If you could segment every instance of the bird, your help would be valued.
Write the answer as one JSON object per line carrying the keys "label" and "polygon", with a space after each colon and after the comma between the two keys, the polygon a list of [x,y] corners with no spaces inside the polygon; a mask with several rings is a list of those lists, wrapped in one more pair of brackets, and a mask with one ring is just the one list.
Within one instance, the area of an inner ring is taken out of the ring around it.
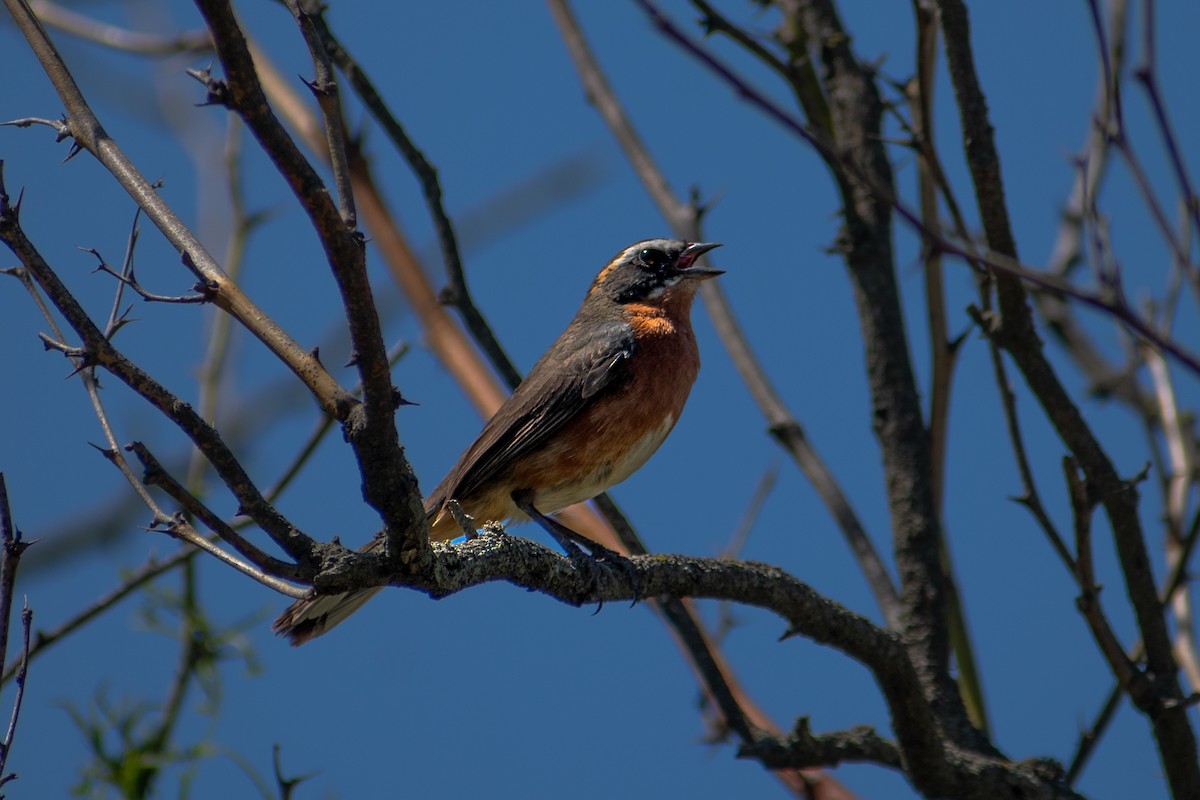
{"label": "bird", "polygon": [[[656,452],[678,421],[700,368],[699,350],[691,322],[691,306],[700,283],[724,273],[697,261],[720,244],[658,237],[637,242],[618,252],[595,277],[576,315],[424,501],[431,540],[446,541],[463,535],[463,528],[450,507],[452,501],[476,523],[536,521],[549,531],[571,557],[583,556],[576,544],[586,546],[593,556],[620,557],[547,516],[570,505],[590,499],[628,478]],[[294,602],[273,624],[274,631],[297,646],[329,631],[368,601],[381,586],[332,595],[311,594]],[[378,536],[363,549],[382,548],[384,539]]]}

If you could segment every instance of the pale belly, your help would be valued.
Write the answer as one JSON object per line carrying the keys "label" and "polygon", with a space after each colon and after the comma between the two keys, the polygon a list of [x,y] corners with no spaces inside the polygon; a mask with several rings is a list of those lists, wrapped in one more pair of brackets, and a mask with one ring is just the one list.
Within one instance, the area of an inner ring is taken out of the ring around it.
{"label": "pale belly", "polygon": [[552,513],[573,504],[585,501],[624,481],[640,468],[656,452],[672,430],[676,420],[668,415],[657,429],[651,430],[619,459],[609,462],[602,468],[573,483],[545,488],[535,494],[534,506],[545,513]]}

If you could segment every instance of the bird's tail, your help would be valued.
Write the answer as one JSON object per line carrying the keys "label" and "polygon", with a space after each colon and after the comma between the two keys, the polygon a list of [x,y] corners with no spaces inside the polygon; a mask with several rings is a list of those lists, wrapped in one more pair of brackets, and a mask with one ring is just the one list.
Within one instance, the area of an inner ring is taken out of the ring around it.
{"label": "bird's tail", "polygon": [[[322,635],[346,619],[380,591],[382,587],[372,587],[334,595],[319,595],[311,591],[304,597],[294,602],[274,621],[272,628],[276,635],[286,637],[292,646],[298,646]],[[456,534],[457,526],[449,516],[443,520],[441,513],[443,502],[440,486],[427,500],[427,515],[431,526],[430,537],[435,540],[447,540]],[[369,551],[383,547],[383,539],[379,535],[360,549]]]}
{"label": "bird's tail", "polygon": [[[365,604],[368,600],[380,591],[382,587],[371,587],[346,593],[319,595],[311,589],[306,596],[294,602],[274,621],[272,628],[275,634],[287,638],[292,646],[298,646],[322,635],[339,624]],[[359,548],[359,552],[372,552],[381,550],[385,543],[382,532]]]}
{"label": "bird's tail", "polygon": [[276,634],[286,637],[292,646],[298,646],[323,634],[340,623],[356,611],[383,587],[372,587],[336,595],[318,595],[312,592],[307,596],[292,603],[273,623],[272,628]]}

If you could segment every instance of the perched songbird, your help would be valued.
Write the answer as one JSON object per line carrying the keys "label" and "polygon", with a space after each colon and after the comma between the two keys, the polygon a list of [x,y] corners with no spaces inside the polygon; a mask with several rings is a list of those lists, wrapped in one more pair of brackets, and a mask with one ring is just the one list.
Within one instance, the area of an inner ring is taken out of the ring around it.
{"label": "perched songbird", "polygon": [[[699,370],[699,353],[689,317],[698,283],[722,273],[696,264],[698,257],[719,245],[653,238],[629,246],[616,255],[595,278],[578,313],[424,503],[433,540],[448,540],[462,534],[461,528],[446,506],[453,499],[475,522],[539,520],[572,555],[581,553],[570,541],[581,542],[595,553],[603,548],[543,516],[591,498],[629,477],[657,450],[677,422]],[[339,595],[313,595],[295,602],[274,622],[274,630],[297,645],[319,636],[345,619],[380,589],[375,587]],[[381,546],[379,537],[367,547]]]}

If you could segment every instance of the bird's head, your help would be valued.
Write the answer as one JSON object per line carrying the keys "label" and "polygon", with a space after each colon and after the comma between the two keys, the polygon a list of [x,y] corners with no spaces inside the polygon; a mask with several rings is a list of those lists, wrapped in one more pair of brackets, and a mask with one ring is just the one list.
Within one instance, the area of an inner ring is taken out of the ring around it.
{"label": "bird's head", "polygon": [[695,262],[705,253],[720,245],[716,243],[693,243],[672,239],[650,239],[633,244],[617,254],[599,274],[593,283],[589,294],[599,294],[619,304],[641,303],[646,304],[662,304],[674,299],[691,299],[700,281],[721,275],[724,271],[700,266]]}

